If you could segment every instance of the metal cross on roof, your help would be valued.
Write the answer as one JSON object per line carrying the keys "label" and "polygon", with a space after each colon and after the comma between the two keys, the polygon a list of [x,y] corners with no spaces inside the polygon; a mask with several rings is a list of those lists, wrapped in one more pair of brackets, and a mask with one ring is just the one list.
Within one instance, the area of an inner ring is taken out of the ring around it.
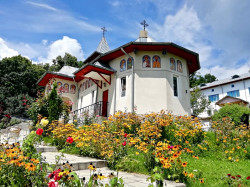
{"label": "metal cross on roof", "polygon": [[144,31],[145,31],[145,27],[149,26],[144,19],[142,23],[141,21],[141,25],[145,26],[144,27]]}
{"label": "metal cross on roof", "polygon": [[101,28],[103,31],[103,38],[106,31],[107,32],[106,28],[105,27],[105,26]]}

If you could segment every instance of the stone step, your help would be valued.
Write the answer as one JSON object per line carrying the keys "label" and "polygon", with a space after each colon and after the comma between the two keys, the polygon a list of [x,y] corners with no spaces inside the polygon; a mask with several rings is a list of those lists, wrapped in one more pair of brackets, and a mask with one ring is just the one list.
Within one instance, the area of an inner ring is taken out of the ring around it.
{"label": "stone step", "polygon": [[41,153],[44,152],[58,152],[57,148],[54,146],[44,146],[38,145],[40,146],[36,147],[38,153],[41,152]]}
{"label": "stone step", "polygon": [[86,157],[82,157],[75,155],[68,154],[57,152],[42,152],[41,156],[45,157],[45,161],[49,164],[51,165],[56,164],[56,157],[61,159],[58,160],[58,165],[59,167],[63,165],[63,163],[69,162],[69,164],[72,164],[72,170],[75,171],[88,169],[88,165],[89,166],[91,162],[96,168],[100,168],[108,166],[107,165],[107,161],[98,159]]}
{"label": "stone step", "polygon": [[[139,174],[135,173],[131,173],[123,172],[119,171],[118,176],[118,178],[122,178],[124,182],[125,187],[144,187],[149,185],[151,181],[147,181],[148,175]],[[102,173],[102,175],[107,177],[108,176],[112,173],[116,176],[117,174],[117,172],[109,169],[106,167],[102,168],[98,168],[95,173],[99,174]],[[89,181],[90,175],[90,171],[88,170],[77,170],[79,171],[75,171],[81,180],[84,176],[85,177],[85,181]],[[177,183],[173,181],[170,181],[164,180],[164,187],[185,187],[185,184],[181,183]],[[105,179],[97,182],[100,182],[105,185],[105,184],[109,184],[109,178],[107,178]],[[157,186],[155,185],[157,184],[153,183],[154,186]]]}

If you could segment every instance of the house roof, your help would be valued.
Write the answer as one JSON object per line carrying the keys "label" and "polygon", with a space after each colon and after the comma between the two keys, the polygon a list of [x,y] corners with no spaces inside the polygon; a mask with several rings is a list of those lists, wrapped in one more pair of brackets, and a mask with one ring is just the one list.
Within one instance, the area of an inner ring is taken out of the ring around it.
{"label": "house roof", "polygon": [[66,80],[73,81],[73,76],[71,76],[57,72],[45,72],[42,76],[37,82],[37,85],[40,86],[46,86],[46,85],[52,77],[53,78],[58,78]]}
{"label": "house roof", "polygon": [[223,105],[233,103],[239,103],[248,104],[248,102],[242,99],[230,96],[226,96],[224,97],[215,103],[215,104],[221,106],[219,105]]}
{"label": "house roof", "polygon": [[202,90],[203,90],[214,87],[227,84],[236,82],[248,79],[250,79],[250,73],[246,73],[244,74],[240,74],[242,75],[234,76],[237,78],[232,78],[232,77],[225,79],[220,80],[212,82],[213,83],[206,83],[206,85],[199,88]]}
{"label": "house roof", "polygon": [[[124,55],[124,54],[121,50],[122,47],[127,53],[139,51],[165,51],[174,54],[183,58],[187,60],[188,63],[187,63],[189,71],[190,74],[200,69],[199,55],[196,53],[187,49],[170,42],[130,42],[113,50],[107,52],[101,55],[96,59],[100,62],[107,63],[112,60],[119,57]],[[91,63],[95,63],[94,59]]]}
{"label": "house roof", "polygon": [[117,71],[113,69],[108,67],[103,66],[100,64],[97,65],[93,64],[87,64],[85,65],[80,69],[74,73],[75,75],[75,81],[79,82],[80,81],[88,74],[92,72],[93,72],[103,75],[101,76],[110,75]]}

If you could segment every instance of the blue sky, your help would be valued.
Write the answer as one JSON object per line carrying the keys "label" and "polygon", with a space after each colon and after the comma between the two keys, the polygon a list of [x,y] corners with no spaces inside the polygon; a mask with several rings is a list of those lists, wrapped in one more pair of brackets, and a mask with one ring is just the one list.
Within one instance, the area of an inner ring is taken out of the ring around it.
{"label": "blue sky", "polygon": [[105,26],[108,31],[105,35],[111,49],[115,48],[128,42],[136,40],[142,27],[139,23],[145,19],[149,25],[147,29],[151,37],[157,41],[162,42],[172,42],[199,53],[200,57],[201,69],[199,72],[203,75],[206,73],[214,74],[219,79],[226,78],[234,74],[238,74],[247,73],[250,68],[250,25],[248,19],[250,16],[250,1],[246,0],[207,0],[128,0],[124,1],[120,0],[39,0],[0,0],[0,59],[6,57],[20,54],[29,58],[35,63],[40,62],[50,62],[59,55],[64,55],[65,52],[69,52],[80,60],[87,58],[97,47],[102,36],[101,27]]}

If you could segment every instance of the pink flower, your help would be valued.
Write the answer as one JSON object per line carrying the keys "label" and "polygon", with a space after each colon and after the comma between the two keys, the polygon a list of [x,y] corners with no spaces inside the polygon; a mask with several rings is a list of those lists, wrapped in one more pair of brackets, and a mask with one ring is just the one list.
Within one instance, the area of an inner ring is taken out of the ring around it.
{"label": "pink flower", "polygon": [[70,143],[71,144],[72,144],[74,140],[73,139],[72,137],[68,137],[66,140],[66,142]]}
{"label": "pink flower", "polygon": [[124,138],[126,138],[128,134],[126,132],[124,135]]}
{"label": "pink flower", "polygon": [[42,135],[43,133],[43,129],[39,128],[38,130],[37,128],[36,134],[38,135]]}
{"label": "pink flower", "polygon": [[168,146],[169,149],[173,149],[173,146]]}
{"label": "pink flower", "polygon": [[126,146],[126,141],[125,141],[121,144],[124,146]]}

